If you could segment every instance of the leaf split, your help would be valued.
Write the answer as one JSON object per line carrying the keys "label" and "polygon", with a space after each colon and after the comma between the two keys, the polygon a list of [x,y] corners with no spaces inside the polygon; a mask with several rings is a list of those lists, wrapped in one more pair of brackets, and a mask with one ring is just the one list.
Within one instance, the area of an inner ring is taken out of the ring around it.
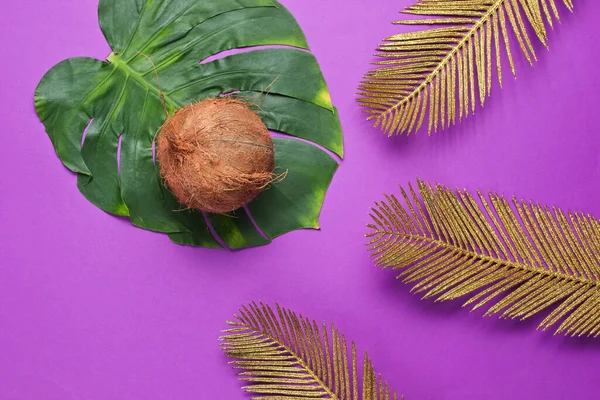
{"label": "leaf split", "polygon": [[[236,249],[265,245],[277,237],[294,230],[314,227],[320,213],[324,197],[339,163],[315,144],[343,157],[343,141],[340,121],[316,59],[309,51],[305,36],[291,13],[275,0],[165,0],[161,1],[99,0],[99,25],[112,51],[106,61],[83,57],[65,59],[45,74],[35,92],[35,107],[58,156],[67,168],[78,174],[78,188],[87,199],[105,212],[129,218],[136,227],[168,234],[173,242],[184,245]],[[168,116],[184,106],[232,92],[241,100],[260,98],[260,117],[268,128],[303,140],[281,137],[274,139],[276,163],[282,170],[292,171],[285,181],[262,193],[245,208],[236,209],[234,217],[185,209],[164,185],[155,162],[156,135]],[[224,56],[210,62],[200,63],[234,48],[243,48],[249,51]]]}

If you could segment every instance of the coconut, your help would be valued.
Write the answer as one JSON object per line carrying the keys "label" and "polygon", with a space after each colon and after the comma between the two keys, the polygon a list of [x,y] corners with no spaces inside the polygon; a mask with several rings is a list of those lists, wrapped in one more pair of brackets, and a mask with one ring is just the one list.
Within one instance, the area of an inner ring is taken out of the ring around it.
{"label": "coconut", "polygon": [[157,140],[157,158],[163,180],[179,201],[186,207],[212,213],[225,213],[238,209],[253,200],[272,180],[274,168],[274,150],[273,141],[266,126],[245,102],[231,98],[207,99],[180,109],[164,123],[159,132]]}

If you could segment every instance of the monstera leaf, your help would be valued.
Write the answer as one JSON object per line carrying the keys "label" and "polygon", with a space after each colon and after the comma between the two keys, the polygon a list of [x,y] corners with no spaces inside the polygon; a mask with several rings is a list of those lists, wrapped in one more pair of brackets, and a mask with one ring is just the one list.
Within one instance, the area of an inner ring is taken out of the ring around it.
{"label": "monstera leaf", "polygon": [[253,399],[273,400],[278,399],[310,399],[359,400],[397,400],[399,395],[374,371],[371,361],[365,351],[363,362],[362,385],[359,385],[358,364],[356,346],[352,341],[350,355],[345,337],[333,324],[330,331],[324,322],[320,328],[317,323],[276,305],[276,312],[268,305],[252,303],[241,308],[234,321],[229,321],[230,329],[224,330],[225,336],[221,338],[222,348],[226,355],[234,359],[231,363],[237,368],[243,370],[239,374],[241,380],[248,384],[242,388],[247,392],[256,395]]}
{"label": "monstera leaf", "polygon": [[[45,75],[35,93],[35,106],[59,157],[67,167],[78,174],[78,188],[87,199],[106,212],[129,218],[138,227],[165,233],[176,243],[208,247],[222,247],[215,235],[230,248],[241,248],[269,243],[273,238],[293,230],[304,228],[318,228],[318,219],[325,193],[338,165],[330,155],[309,142],[315,143],[342,157],[343,151],[341,128],[337,114],[316,60],[309,52],[305,37],[292,15],[280,4],[273,0],[175,0],[153,1],[131,0],[101,0],[99,6],[100,27],[113,51],[106,62],[89,58],[72,58],[59,63]],[[185,105],[202,99],[231,93],[243,97],[251,97],[260,107],[259,115],[270,129],[303,139],[275,138],[276,165],[289,173],[284,181],[261,193],[255,201],[231,215],[207,215],[182,208],[161,181],[153,155],[155,135],[166,118],[165,105],[169,114]],[[208,58],[229,49],[268,45],[279,46],[254,49],[201,63]]]}

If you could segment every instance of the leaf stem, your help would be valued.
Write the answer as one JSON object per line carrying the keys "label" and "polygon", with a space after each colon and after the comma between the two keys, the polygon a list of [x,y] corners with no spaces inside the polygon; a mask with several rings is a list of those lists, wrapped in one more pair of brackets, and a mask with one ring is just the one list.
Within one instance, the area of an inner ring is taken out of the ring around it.
{"label": "leaf stem", "polygon": [[379,230],[376,232],[391,236],[402,237],[421,242],[425,242],[449,250],[453,252],[462,254],[466,256],[506,266],[512,268],[526,271],[567,280],[574,281],[584,284],[590,284],[596,286],[600,285],[600,282],[592,279],[588,279],[542,268],[538,268],[519,263],[497,258],[487,256],[458,247],[449,244],[443,241],[425,237],[390,231],[383,231]]}
{"label": "leaf stem", "polygon": [[437,75],[439,72],[454,56],[472,37],[483,24],[489,20],[492,15],[496,12],[499,7],[503,5],[506,0],[497,0],[491,7],[475,24],[467,33],[464,37],[438,65],[427,77],[424,82],[415,89],[412,93],[380,115],[388,115],[394,110],[396,110],[409,101],[429,85]]}
{"label": "leaf stem", "polygon": [[160,98],[164,98],[164,101],[173,109],[177,109],[182,107],[184,105],[175,100],[167,94],[164,94],[161,89],[153,85],[144,78],[142,74],[132,68],[126,61],[122,60],[119,56],[112,52],[107,58],[108,61],[117,68],[123,71],[124,73],[132,78],[146,89],[151,92],[155,94]]}
{"label": "leaf stem", "polygon": [[308,373],[316,382],[326,393],[333,400],[340,400],[337,396],[316,374],[304,361],[295,351],[266,332],[261,331],[260,329],[249,324],[242,322],[242,324],[246,325],[256,333],[260,335],[264,336],[274,342],[281,347],[286,351],[292,355],[304,370],[305,369]]}

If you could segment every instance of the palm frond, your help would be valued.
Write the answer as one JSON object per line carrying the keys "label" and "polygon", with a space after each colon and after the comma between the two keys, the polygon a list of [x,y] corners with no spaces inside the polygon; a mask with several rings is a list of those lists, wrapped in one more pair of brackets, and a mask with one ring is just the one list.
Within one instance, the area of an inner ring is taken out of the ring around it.
{"label": "palm frond", "polygon": [[478,191],[476,198],[464,190],[453,191],[447,187],[429,184],[418,180],[419,197],[410,184],[407,191],[400,187],[404,204],[391,194],[373,208],[369,247],[377,265],[403,271],[400,275],[406,283],[416,283],[412,290],[429,298],[436,297],[438,302],[468,296],[467,305],[474,305],[474,310],[485,305],[489,307],[485,315],[502,313],[500,317],[526,319],[553,306],[552,312],[540,323],[539,328],[545,330],[554,325],[558,325],[556,334],[600,336],[600,221],[589,215],[562,210],[512,198],[512,205],[501,195],[491,193],[486,197]]}
{"label": "palm frond", "polygon": [[[501,51],[504,46],[512,73],[516,75],[510,43],[513,37],[531,65],[536,58],[529,31],[533,31],[542,44],[547,47],[547,35],[546,24],[552,28],[555,19],[559,22],[559,13],[554,0],[421,0],[402,13],[428,17],[424,19],[411,19],[394,22],[398,24],[434,27],[424,30],[399,34],[389,37],[378,48],[376,56],[384,59],[373,64],[380,66],[366,75],[359,88],[358,101],[369,115],[368,120],[375,120],[375,125],[389,135],[417,132],[427,118],[428,133],[448,127],[467,117],[470,109],[474,114],[477,97],[482,107],[491,90],[493,70],[492,52],[494,47],[497,76],[502,87]],[[562,0],[570,11],[573,7],[572,0]]]}
{"label": "palm frond", "polygon": [[356,348],[353,341],[349,355],[345,336],[332,324],[330,332],[324,322],[320,329],[317,323],[276,305],[276,314],[270,306],[254,303],[241,308],[234,321],[227,322],[232,327],[224,331],[225,335],[222,339],[222,348],[226,355],[235,359],[231,364],[244,371],[239,373],[240,379],[249,384],[242,389],[264,400],[289,399],[379,400],[397,399],[396,392],[391,393],[387,382],[377,376],[366,352],[363,359],[362,390],[359,389],[359,381]]}

